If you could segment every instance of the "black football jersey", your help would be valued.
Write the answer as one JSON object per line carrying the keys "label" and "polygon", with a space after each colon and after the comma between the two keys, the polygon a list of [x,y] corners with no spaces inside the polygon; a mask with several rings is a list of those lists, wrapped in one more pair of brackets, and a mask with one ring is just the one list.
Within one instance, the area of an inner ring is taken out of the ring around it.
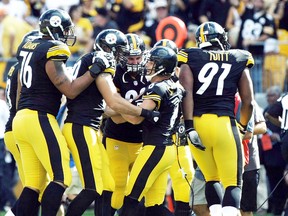
{"label": "black football jersey", "polygon": [[[143,100],[141,96],[144,92],[148,84],[145,78],[139,74],[134,78],[127,73],[125,68],[118,66],[113,81],[118,91],[122,97],[131,102],[133,101],[133,104],[137,105],[141,104]],[[104,136],[118,140],[126,142],[137,143],[142,142],[142,124],[134,125],[128,122],[123,123],[119,124],[115,124],[109,117],[105,123]]]}
{"label": "black football jersey", "polygon": [[[92,82],[88,87],[75,98],[73,100],[67,99],[68,114],[64,123],[69,122],[89,126],[97,130],[98,130],[100,126],[100,122],[102,118],[102,115],[104,111],[104,101],[102,96],[100,92],[97,87],[95,82]],[[88,71],[91,66],[92,66],[94,62],[94,58],[97,52],[91,52],[81,57],[75,64],[73,68],[73,77],[76,78],[81,76]],[[108,69],[106,71],[114,75],[115,71]]]}
{"label": "black football jersey", "polygon": [[49,78],[46,72],[45,66],[47,61],[49,60],[66,62],[70,55],[69,49],[67,45],[59,41],[51,40],[45,40],[40,38],[32,41],[29,41],[20,45],[18,49],[17,56],[18,61],[21,66],[20,73],[20,79],[22,87],[21,94],[19,102],[18,109],[22,109],[26,108],[52,114],[52,115],[56,116],[60,106],[62,94],[54,85]]}
{"label": "black football jersey", "polygon": [[175,128],[179,121],[179,110],[180,104],[182,100],[184,92],[183,88],[179,88],[181,87],[170,79],[155,83],[149,85],[145,92],[143,96],[143,100],[148,99],[153,100],[156,104],[156,109],[162,114],[158,122],[154,124],[147,120],[143,120],[143,144],[156,145],[156,146],[173,145],[172,136],[175,132]]}
{"label": "black football jersey", "polygon": [[237,43],[237,48],[243,48],[242,43],[243,39],[250,39],[254,40],[258,39],[261,35],[266,34],[273,38],[277,39],[277,32],[275,23],[272,16],[266,13],[262,12],[258,12],[258,13],[254,12],[253,8],[249,8],[247,7],[246,6],[245,11],[241,17],[242,20],[239,37]]}
{"label": "black football jersey", "polygon": [[17,92],[18,78],[17,80],[19,69],[20,71],[20,66],[18,62],[11,66],[11,67],[7,75],[6,86],[6,101],[9,107],[10,115],[8,120],[6,124],[6,132],[12,130],[12,123],[13,119],[16,114],[16,104]]}
{"label": "black football jersey", "polygon": [[178,55],[178,59],[180,64],[184,63],[188,64],[193,74],[194,82],[193,88],[194,106],[194,116],[200,116],[207,113],[216,114],[219,116],[229,116],[234,117],[234,105],[235,101],[234,98],[238,88],[238,83],[241,77],[243,71],[246,67],[251,68],[254,64],[254,60],[252,56],[248,51],[236,49],[232,49],[227,51],[210,51],[197,48],[189,48],[191,49],[181,50]]}

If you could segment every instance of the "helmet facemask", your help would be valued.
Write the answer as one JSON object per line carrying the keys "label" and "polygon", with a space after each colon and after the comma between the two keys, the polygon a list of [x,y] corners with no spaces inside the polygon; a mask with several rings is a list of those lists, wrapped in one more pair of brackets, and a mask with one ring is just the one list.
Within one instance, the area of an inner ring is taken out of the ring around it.
{"label": "helmet facemask", "polygon": [[66,27],[66,28],[63,32],[63,38],[60,38],[60,40],[69,46],[73,46],[75,43],[77,38],[76,37],[74,31],[75,33],[74,28],[74,26],[68,26],[70,27]]}

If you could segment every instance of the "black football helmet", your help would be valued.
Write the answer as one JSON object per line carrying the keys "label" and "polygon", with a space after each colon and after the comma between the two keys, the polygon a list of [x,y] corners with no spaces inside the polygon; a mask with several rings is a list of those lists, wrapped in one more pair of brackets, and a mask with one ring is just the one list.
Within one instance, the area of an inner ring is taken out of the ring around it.
{"label": "black football helmet", "polygon": [[177,54],[170,48],[161,46],[157,46],[152,49],[151,50],[148,57],[148,61],[152,61],[154,63],[152,68],[150,72],[148,69],[146,75],[148,75],[149,76],[153,70],[154,68],[155,72],[152,76],[161,75],[171,75],[174,71],[177,65]]}
{"label": "black football helmet", "polygon": [[139,73],[143,72],[145,65],[145,57],[143,56],[146,48],[145,49],[145,44],[142,38],[136,34],[132,33],[129,33],[125,35],[127,39],[128,43],[128,50],[127,57],[132,56],[140,56],[142,57],[142,61],[140,63],[134,64],[129,64],[127,59],[126,65],[127,69],[128,72],[132,72]]}
{"label": "black football helmet", "polygon": [[162,39],[158,41],[154,44],[154,46],[152,47],[161,46],[168,47],[172,49],[173,49],[173,50],[177,55],[178,51],[178,48],[174,41],[173,41],[169,39]]}
{"label": "black football helmet", "polygon": [[207,47],[212,49],[215,48],[219,48],[223,50],[227,50],[231,47],[228,41],[228,37],[227,33],[218,23],[214,22],[205,22],[198,27],[195,34],[196,38],[197,46],[202,49]]}
{"label": "black football helmet", "polygon": [[40,32],[45,36],[51,37],[53,40],[57,40],[61,41],[69,46],[73,46],[74,45],[76,41],[76,37],[74,34],[74,25],[69,15],[66,11],[58,9],[51,9],[46,11],[40,16],[39,20]]}
{"label": "black football helmet", "polygon": [[128,51],[128,42],[126,37],[125,34],[118,30],[114,29],[107,29],[102,31],[97,35],[97,36],[94,43],[94,49],[97,50],[101,50],[105,52],[112,52],[115,58],[116,62],[121,64],[121,65],[125,64],[126,60],[125,56],[127,55]]}

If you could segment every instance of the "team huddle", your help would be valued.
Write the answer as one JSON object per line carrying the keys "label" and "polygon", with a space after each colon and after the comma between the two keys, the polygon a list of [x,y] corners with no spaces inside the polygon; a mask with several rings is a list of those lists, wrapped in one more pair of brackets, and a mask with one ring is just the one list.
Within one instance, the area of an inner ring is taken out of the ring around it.
{"label": "team huddle", "polygon": [[[19,198],[11,210],[10,215],[35,215],[52,216],[57,214],[65,190],[71,184],[72,178],[69,164],[71,155],[76,166],[83,188],[70,203],[64,215],[71,216],[82,215],[94,201],[96,216],[112,216],[116,213],[121,216],[134,216],[138,215],[155,216],[169,215],[184,216],[191,215],[193,207],[190,202],[191,194],[191,186],[194,174],[193,158],[203,174],[206,182],[205,195],[211,216],[235,216],[239,213],[242,188],[242,175],[244,171],[244,160],[242,138],[253,115],[254,99],[252,82],[248,70],[255,64],[250,52],[230,48],[226,33],[222,27],[214,22],[206,22],[199,26],[196,32],[197,47],[179,50],[174,42],[166,39],[157,42],[151,50],[147,50],[141,37],[134,33],[124,34],[120,30],[110,29],[101,31],[95,39],[93,51],[84,55],[77,60],[70,75],[65,64],[70,55],[69,46],[73,46],[76,40],[70,16],[64,10],[52,9],[43,13],[39,19],[39,30],[28,33],[19,46],[17,54],[17,62],[9,71],[6,90],[10,113],[10,118],[6,126],[5,141],[7,148],[13,155],[16,161],[20,178],[24,188]],[[175,210],[173,214],[164,204],[168,175],[171,179],[175,202]],[[56,119],[64,95],[66,99],[67,112],[62,129]],[[235,96],[238,92],[241,98],[240,116],[236,121],[235,115]]]}

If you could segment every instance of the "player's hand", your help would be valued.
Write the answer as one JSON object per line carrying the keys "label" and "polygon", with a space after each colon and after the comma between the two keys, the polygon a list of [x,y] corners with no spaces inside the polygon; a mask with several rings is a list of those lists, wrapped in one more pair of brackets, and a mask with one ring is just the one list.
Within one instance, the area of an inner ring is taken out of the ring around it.
{"label": "player's hand", "polygon": [[194,128],[190,128],[186,130],[186,132],[187,136],[191,143],[192,144],[197,148],[203,151],[207,148],[203,145],[198,133],[197,132]]}
{"label": "player's hand", "polygon": [[161,115],[159,111],[150,110],[144,109],[142,108],[140,116],[144,117],[147,120],[155,124],[156,123],[159,121]]}
{"label": "player's hand", "polygon": [[246,130],[247,126],[245,126],[241,125],[238,121],[237,124],[237,125],[241,135],[242,141],[245,136],[246,132]]}
{"label": "player's hand", "polygon": [[115,68],[115,62],[114,58],[112,54],[101,51],[97,51],[97,52],[93,58],[93,64],[90,68],[89,70],[92,77],[95,78],[102,72],[106,70],[104,69],[111,68]]}

